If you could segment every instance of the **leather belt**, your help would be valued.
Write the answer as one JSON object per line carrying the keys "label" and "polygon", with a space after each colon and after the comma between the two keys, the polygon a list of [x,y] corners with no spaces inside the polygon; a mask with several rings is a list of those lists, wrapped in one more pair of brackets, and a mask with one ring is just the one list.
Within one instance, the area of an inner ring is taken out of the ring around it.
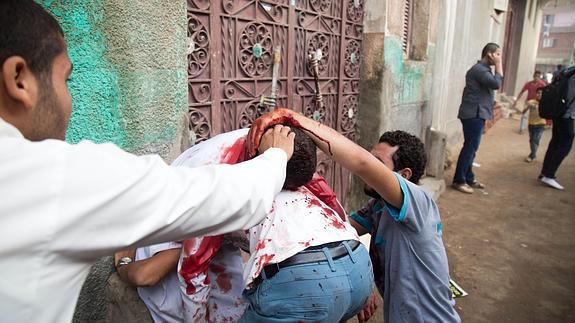
{"label": "leather belt", "polygon": [[[262,270],[269,280],[283,268],[296,265],[318,262],[327,261],[327,259],[322,249],[323,247],[327,247],[333,260],[336,260],[348,254],[346,247],[340,242],[329,243],[317,246],[310,247],[276,264],[272,264],[265,266]],[[353,252],[361,243],[356,240],[347,240],[348,244]],[[260,275],[254,279],[254,285],[257,286],[263,281],[261,272]]]}

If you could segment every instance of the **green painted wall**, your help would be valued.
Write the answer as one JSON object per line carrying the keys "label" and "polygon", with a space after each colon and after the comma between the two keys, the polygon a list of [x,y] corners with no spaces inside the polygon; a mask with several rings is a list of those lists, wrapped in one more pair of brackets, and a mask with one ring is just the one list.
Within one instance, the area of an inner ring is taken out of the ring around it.
{"label": "green painted wall", "polygon": [[105,58],[107,43],[101,28],[104,21],[102,6],[102,1],[77,1],[72,8],[59,1],[44,0],[40,2],[57,18],[65,32],[68,45],[68,53],[74,68],[69,85],[70,92],[73,99],[73,111],[67,134],[67,141],[74,143],[87,139],[97,142],[112,142],[125,148],[125,134],[122,122],[122,116],[119,106],[119,88],[116,67]]}
{"label": "green painted wall", "polygon": [[182,143],[188,138],[185,120],[187,112],[186,33],[186,2],[165,0],[152,2],[131,0],[85,0],[69,1],[39,0],[59,21],[63,27],[68,45],[68,52],[74,68],[69,85],[73,101],[73,111],[66,140],[73,143],[86,139],[98,142],[112,142],[129,151],[140,154],[147,153],[157,153],[170,160],[180,153]]}
{"label": "green painted wall", "polygon": [[384,61],[387,68],[392,74],[392,79],[394,84],[393,99],[393,104],[396,105],[410,104],[422,101],[427,99],[426,94],[422,86],[424,84],[427,62],[422,63],[409,61],[407,64],[403,53],[401,38],[394,36],[386,36],[384,40]]}

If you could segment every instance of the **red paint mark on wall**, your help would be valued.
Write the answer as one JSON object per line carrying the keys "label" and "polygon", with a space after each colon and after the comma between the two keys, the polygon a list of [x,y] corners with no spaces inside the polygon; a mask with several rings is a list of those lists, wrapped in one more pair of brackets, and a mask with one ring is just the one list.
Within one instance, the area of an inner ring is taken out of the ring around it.
{"label": "red paint mark on wall", "polygon": [[219,159],[219,163],[226,164],[234,164],[242,162],[246,159],[245,148],[246,137],[238,138],[230,147],[225,147],[221,150],[221,154]]}

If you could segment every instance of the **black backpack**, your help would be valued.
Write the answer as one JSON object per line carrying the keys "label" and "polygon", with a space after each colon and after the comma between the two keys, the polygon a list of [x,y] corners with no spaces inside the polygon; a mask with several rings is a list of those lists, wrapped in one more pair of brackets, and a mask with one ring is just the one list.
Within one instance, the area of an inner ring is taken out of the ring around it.
{"label": "black backpack", "polygon": [[564,115],[573,100],[567,101],[567,92],[569,80],[575,73],[575,66],[570,67],[562,70],[553,78],[552,83],[543,88],[541,99],[539,103],[539,114],[541,118],[550,119],[558,118]]}

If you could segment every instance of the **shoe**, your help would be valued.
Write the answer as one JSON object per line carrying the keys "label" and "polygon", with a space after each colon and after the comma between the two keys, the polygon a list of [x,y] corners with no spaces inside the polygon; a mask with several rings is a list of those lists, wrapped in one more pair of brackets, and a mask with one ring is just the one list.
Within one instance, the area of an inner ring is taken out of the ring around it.
{"label": "shoe", "polygon": [[480,189],[485,189],[485,185],[483,183],[476,181],[472,182],[474,183],[468,183],[469,186],[473,188]]}
{"label": "shoe", "polygon": [[559,190],[564,190],[564,187],[558,183],[555,179],[542,176],[540,180],[542,183],[546,184],[546,185]]}
{"label": "shoe", "polygon": [[524,161],[528,163],[530,163],[535,159],[533,158],[532,158],[528,156],[529,157],[526,157]]}
{"label": "shoe", "polygon": [[464,193],[471,194],[474,192],[473,188],[468,185],[469,184],[463,183],[453,183],[452,186],[455,189],[459,191]]}

